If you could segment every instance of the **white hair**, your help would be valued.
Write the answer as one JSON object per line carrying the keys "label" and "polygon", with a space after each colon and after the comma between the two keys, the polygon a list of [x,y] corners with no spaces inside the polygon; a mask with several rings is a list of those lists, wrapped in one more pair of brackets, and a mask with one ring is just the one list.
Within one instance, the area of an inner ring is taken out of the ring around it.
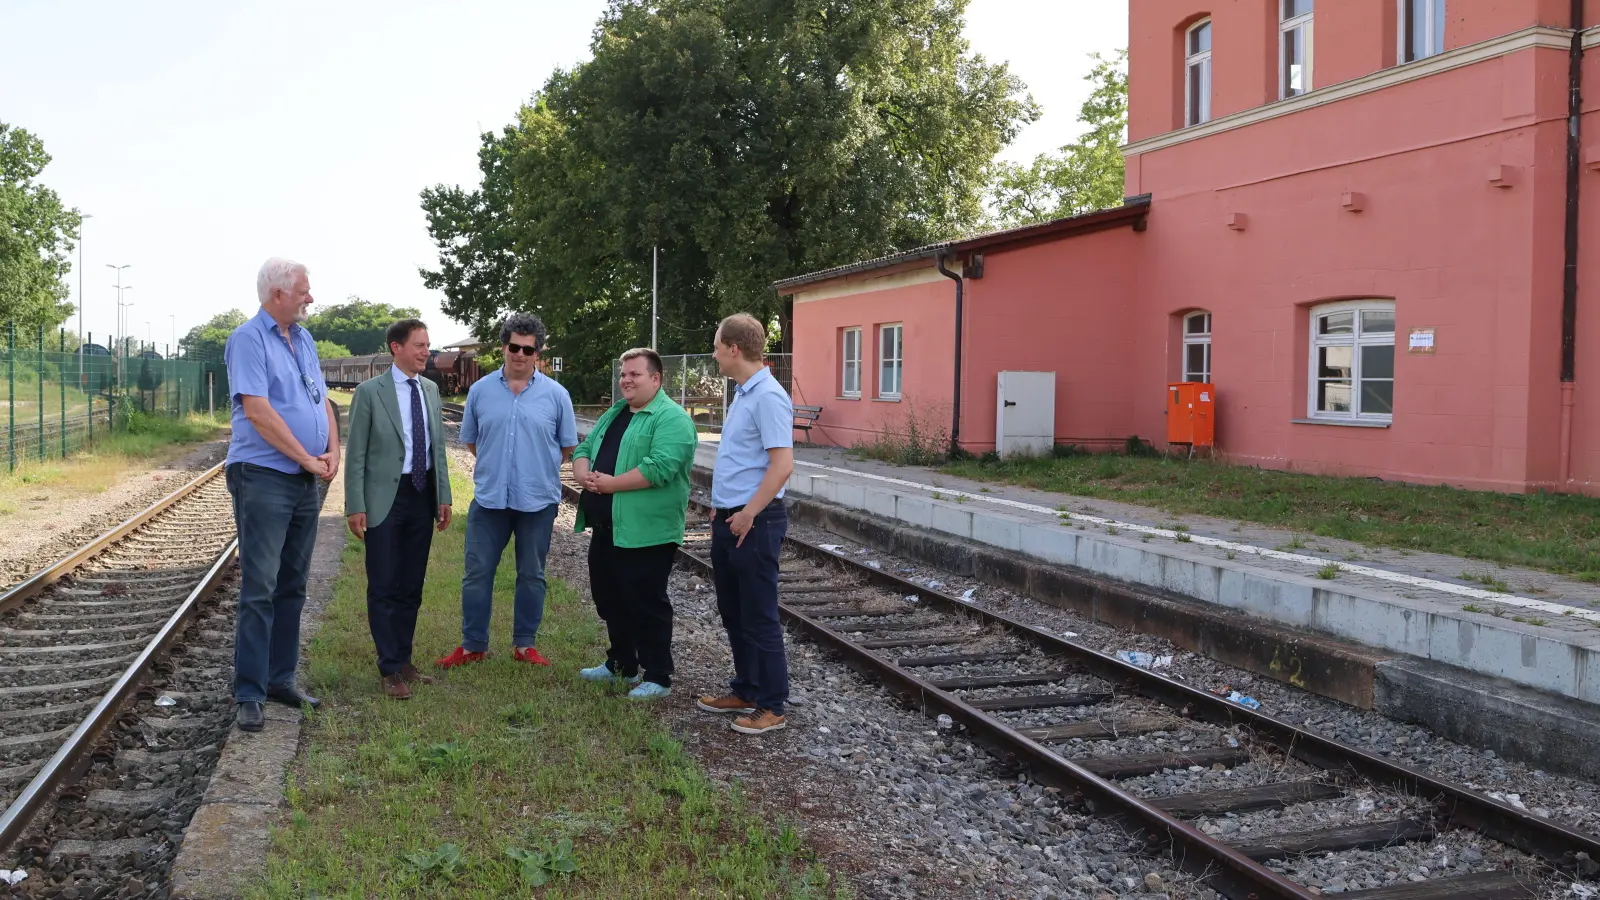
{"label": "white hair", "polygon": [[267,260],[259,270],[257,280],[258,301],[263,305],[271,299],[271,293],[274,288],[289,290],[293,288],[294,276],[298,273],[305,273],[309,270],[302,264],[282,257],[274,257]]}

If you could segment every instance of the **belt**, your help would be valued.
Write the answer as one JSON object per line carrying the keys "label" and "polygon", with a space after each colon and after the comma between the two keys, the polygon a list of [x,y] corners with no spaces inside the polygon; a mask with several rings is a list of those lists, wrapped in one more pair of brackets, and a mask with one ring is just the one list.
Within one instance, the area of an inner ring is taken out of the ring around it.
{"label": "belt", "polygon": [[[725,519],[745,509],[746,505],[735,506],[737,507],[723,508],[714,508],[718,519]],[[754,514],[759,515],[765,512],[780,501],[775,500],[770,502],[759,511]]]}

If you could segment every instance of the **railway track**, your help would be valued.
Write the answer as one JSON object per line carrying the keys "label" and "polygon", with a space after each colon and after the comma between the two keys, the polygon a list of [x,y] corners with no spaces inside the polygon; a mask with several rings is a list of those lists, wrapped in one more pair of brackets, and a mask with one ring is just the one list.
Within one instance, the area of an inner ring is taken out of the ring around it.
{"label": "railway track", "polygon": [[0,596],[0,803],[0,867],[30,867],[36,885],[51,884],[80,896],[144,897],[164,891],[166,864],[196,804],[231,720],[232,605],[222,587],[229,579],[236,550],[230,500],[219,465]]}
{"label": "railway track", "polygon": [[460,422],[464,414],[464,404],[448,403],[441,403],[441,416],[446,420],[456,422]]}
{"label": "railway track", "polygon": [[[1600,836],[1578,832],[1468,789],[1105,654],[791,536],[786,539],[780,577],[780,614],[787,625],[834,652],[849,666],[885,685],[913,708],[964,728],[973,739],[1095,813],[1143,834],[1150,853],[1169,853],[1177,866],[1232,900],[1306,900],[1332,892],[1296,881],[1294,861],[1315,859],[1322,870],[1338,869],[1341,855],[1403,854],[1457,837],[1485,838],[1521,852],[1512,867],[1475,866],[1461,861],[1436,873],[1365,886],[1359,878],[1338,896],[1371,900],[1523,900],[1551,896],[1558,876],[1592,872],[1600,856]],[[679,555],[689,569],[709,574],[709,526],[692,526]],[[702,517],[710,510],[691,500]]]}

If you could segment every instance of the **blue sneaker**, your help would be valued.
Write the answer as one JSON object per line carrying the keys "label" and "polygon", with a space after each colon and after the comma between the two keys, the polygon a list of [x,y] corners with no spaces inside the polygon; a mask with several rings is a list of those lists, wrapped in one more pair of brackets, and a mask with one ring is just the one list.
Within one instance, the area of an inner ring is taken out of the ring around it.
{"label": "blue sneaker", "polygon": [[643,682],[629,692],[628,697],[635,700],[651,700],[663,698],[670,696],[671,692],[670,688],[651,682]]}
{"label": "blue sneaker", "polygon": [[598,666],[581,669],[579,675],[582,680],[593,682],[600,682],[625,681],[630,684],[637,684],[643,676],[637,675],[625,678],[612,672],[605,663]]}

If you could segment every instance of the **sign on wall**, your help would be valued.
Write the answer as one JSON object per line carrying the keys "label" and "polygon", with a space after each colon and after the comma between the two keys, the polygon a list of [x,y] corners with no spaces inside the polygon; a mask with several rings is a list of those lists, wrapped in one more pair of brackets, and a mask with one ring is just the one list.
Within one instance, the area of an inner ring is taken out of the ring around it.
{"label": "sign on wall", "polygon": [[1414,328],[1409,331],[1408,352],[1414,354],[1433,354],[1435,350],[1435,328]]}

